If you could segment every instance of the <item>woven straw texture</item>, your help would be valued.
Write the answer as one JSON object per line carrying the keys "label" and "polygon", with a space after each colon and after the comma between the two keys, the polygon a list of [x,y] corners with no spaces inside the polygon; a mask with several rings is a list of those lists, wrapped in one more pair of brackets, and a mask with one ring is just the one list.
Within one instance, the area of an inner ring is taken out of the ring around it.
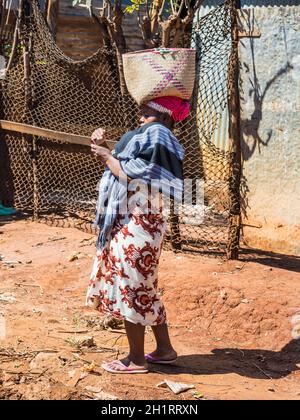
{"label": "woven straw texture", "polygon": [[175,48],[165,49],[159,49],[145,50],[132,53],[123,54],[123,61],[125,78],[128,90],[135,101],[140,104],[162,96],[174,96],[188,100],[191,98],[193,92],[195,77],[195,73],[196,51],[192,49]]}

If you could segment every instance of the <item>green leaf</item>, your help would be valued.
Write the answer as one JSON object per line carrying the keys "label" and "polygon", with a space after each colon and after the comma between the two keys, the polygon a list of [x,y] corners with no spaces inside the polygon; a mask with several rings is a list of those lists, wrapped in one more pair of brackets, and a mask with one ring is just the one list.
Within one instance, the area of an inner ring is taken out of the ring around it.
{"label": "green leaf", "polygon": [[131,14],[135,11],[134,6],[127,6],[125,9],[125,13],[127,13]]}
{"label": "green leaf", "polygon": [[135,11],[139,11],[141,6],[146,4],[146,0],[130,0],[131,4],[131,5],[125,7],[124,11],[127,13],[131,14],[135,12]]}

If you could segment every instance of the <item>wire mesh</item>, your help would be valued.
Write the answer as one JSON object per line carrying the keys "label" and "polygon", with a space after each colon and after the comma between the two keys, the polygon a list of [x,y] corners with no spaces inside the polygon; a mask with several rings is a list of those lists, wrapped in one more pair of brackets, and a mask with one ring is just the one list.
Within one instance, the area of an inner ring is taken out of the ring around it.
{"label": "wire mesh", "polygon": [[[117,141],[124,132],[135,127],[138,122],[138,108],[130,98],[121,96],[117,62],[115,52],[102,48],[85,61],[75,61],[65,56],[55,43],[49,31],[37,2],[32,0],[32,13],[23,21],[20,38],[24,49],[18,49],[13,65],[1,83],[2,107],[2,118],[12,121],[64,132],[88,135],[97,127],[104,127],[112,140]],[[181,206],[179,216],[171,215],[169,231],[166,240],[177,249],[223,254],[228,247],[229,214],[233,199],[229,186],[231,181],[233,163],[231,154],[213,142],[213,134],[218,128],[228,101],[228,72],[233,45],[231,32],[232,26],[231,15],[232,1],[227,1],[198,22],[187,42],[198,50],[197,67],[197,76],[191,116],[174,130],[185,149],[184,177],[192,180],[193,193],[197,179],[204,183],[204,203]],[[20,210],[34,212],[37,218],[52,224],[90,228],[93,221],[97,194],[96,187],[104,167],[91,154],[89,148],[49,139],[2,132],[1,149],[1,178],[0,197],[8,205],[13,205]],[[27,47],[30,60],[30,72],[25,70],[23,52]],[[199,214],[204,214],[204,219],[200,218]]]}

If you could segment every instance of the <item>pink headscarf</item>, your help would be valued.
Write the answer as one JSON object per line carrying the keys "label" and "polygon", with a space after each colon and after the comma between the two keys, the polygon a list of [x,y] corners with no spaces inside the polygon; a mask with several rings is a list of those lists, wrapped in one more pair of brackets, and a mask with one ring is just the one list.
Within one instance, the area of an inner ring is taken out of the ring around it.
{"label": "pink headscarf", "polygon": [[156,98],[147,103],[147,106],[158,111],[163,113],[167,113],[173,118],[175,122],[183,121],[189,114],[190,110],[190,106],[189,102],[180,98],[172,96],[166,96],[162,97]]}

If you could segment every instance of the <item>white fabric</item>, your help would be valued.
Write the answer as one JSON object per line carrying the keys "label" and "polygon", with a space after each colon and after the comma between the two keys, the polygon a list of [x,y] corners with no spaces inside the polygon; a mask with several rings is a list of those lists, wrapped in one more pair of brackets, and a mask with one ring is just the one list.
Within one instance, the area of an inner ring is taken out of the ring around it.
{"label": "white fabric", "polygon": [[172,111],[153,101],[149,101],[151,102],[148,102],[147,106],[158,111],[159,112],[164,113],[168,113],[171,117],[172,115]]}

